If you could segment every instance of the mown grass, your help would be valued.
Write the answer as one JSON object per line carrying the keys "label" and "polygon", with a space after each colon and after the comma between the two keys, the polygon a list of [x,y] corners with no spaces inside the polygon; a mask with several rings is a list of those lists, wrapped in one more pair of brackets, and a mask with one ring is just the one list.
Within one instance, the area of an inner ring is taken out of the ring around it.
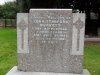
{"label": "mown grass", "polygon": [[[16,35],[16,29],[10,29],[6,28],[8,29],[0,29],[0,75],[5,75],[13,66],[17,65],[17,47],[16,40],[17,42]],[[84,59],[85,57],[84,64],[84,68],[86,68],[90,71],[91,75],[100,75],[100,43],[98,44],[99,43],[92,44],[94,43],[87,43],[89,44],[85,44],[85,54]]]}
{"label": "mown grass", "polygon": [[91,75],[100,75],[100,43],[87,43],[89,44],[85,44],[85,52],[84,59],[85,57],[84,63],[84,67],[88,69],[90,71]]}
{"label": "mown grass", "polygon": [[15,66],[17,64],[16,61],[17,63],[17,59],[16,55],[17,57],[16,50],[16,30],[14,29],[0,29],[0,75],[5,75],[7,71],[11,69],[11,67]]}

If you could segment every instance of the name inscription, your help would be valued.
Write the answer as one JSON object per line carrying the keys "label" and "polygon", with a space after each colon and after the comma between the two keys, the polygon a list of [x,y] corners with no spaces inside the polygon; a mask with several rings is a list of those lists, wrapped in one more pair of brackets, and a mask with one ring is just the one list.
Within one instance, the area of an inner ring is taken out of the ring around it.
{"label": "name inscription", "polygon": [[33,29],[35,31],[33,35],[32,33],[32,38],[37,41],[41,41],[43,43],[59,43],[57,42],[62,41],[66,40],[67,36],[67,32],[68,30],[66,26],[70,21],[71,17],[67,17],[61,16],[57,17],[59,16],[55,17],[49,16],[41,17],[33,16],[33,24],[37,24],[36,25],[32,27],[32,31]]}

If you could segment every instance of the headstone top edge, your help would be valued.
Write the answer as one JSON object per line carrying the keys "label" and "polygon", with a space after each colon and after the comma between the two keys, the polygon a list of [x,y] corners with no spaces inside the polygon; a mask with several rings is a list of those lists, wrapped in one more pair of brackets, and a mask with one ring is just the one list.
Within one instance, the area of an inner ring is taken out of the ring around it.
{"label": "headstone top edge", "polygon": [[30,9],[30,11],[33,10],[73,10],[71,9]]}
{"label": "headstone top edge", "polygon": [[63,11],[61,10],[65,11],[63,10],[67,11],[71,11],[72,13],[72,9],[30,9],[30,12],[35,11]]}

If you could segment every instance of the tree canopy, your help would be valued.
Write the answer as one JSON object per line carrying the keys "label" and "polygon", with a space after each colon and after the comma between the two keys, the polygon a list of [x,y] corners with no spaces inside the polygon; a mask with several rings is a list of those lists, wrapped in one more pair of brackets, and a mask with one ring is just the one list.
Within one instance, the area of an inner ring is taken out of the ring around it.
{"label": "tree canopy", "polygon": [[11,19],[16,18],[16,14],[18,11],[18,9],[15,1],[13,2],[7,2],[3,5],[0,5],[0,18],[13,18]]}
{"label": "tree canopy", "polygon": [[100,0],[17,0],[18,3],[20,7],[20,9],[22,12],[26,12],[29,11],[30,8],[66,8],[79,9],[81,11],[86,11],[87,12],[89,10],[93,10],[98,11],[98,10],[100,7]]}

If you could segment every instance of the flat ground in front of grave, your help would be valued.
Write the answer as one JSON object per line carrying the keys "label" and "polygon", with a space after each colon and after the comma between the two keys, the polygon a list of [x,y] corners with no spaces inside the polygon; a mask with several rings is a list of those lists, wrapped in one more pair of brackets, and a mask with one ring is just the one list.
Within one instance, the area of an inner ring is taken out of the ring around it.
{"label": "flat ground in front of grave", "polygon": [[[16,32],[17,34],[16,29],[10,29],[6,28],[8,29],[0,29],[0,75],[5,75],[13,66],[17,65],[17,46],[16,42],[17,44],[17,40],[16,35],[17,37]],[[85,54],[84,59],[85,57],[84,64],[84,68],[86,68],[90,71],[91,75],[100,75],[100,43],[89,43],[85,44]]]}

